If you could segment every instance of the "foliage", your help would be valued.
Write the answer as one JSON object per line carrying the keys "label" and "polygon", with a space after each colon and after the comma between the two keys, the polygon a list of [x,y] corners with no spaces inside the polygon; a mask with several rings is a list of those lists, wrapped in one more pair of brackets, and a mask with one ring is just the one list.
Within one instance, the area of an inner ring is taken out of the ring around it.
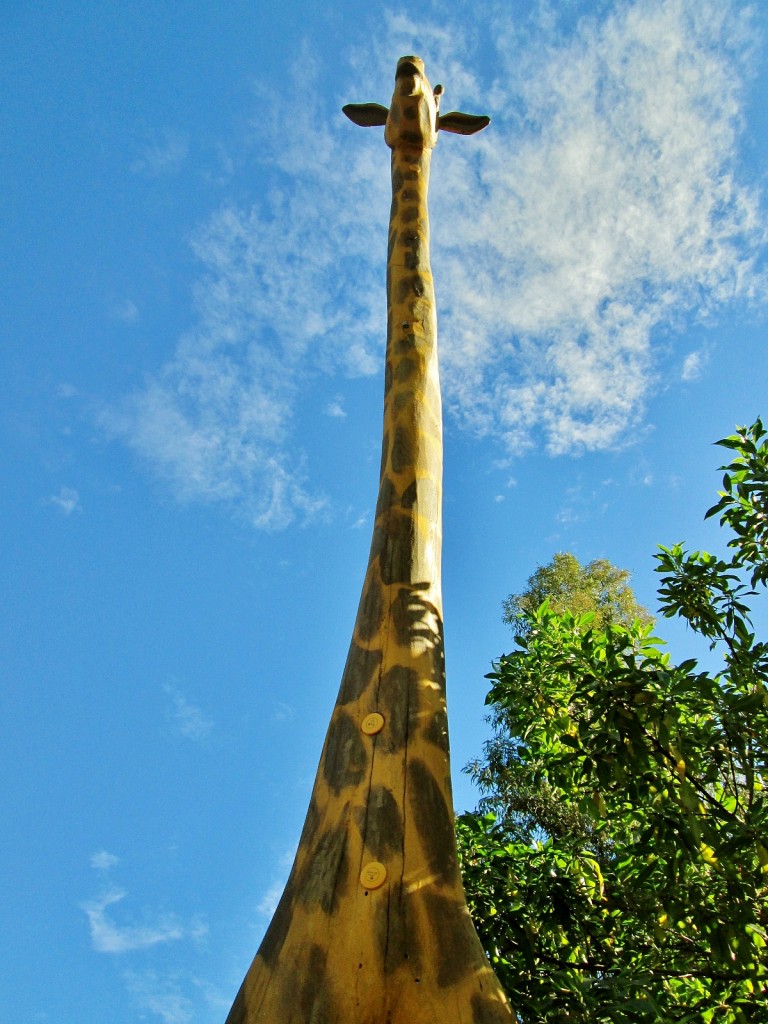
{"label": "foliage", "polygon": [[489,698],[495,730],[482,762],[470,768],[487,794],[478,812],[459,818],[458,833],[467,895],[478,930],[521,1022],[749,1024],[768,1020],[768,800],[765,796],[768,735],[768,645],[755,638],[749,604],[768,579],[768,442],[760,420],[718,443],[734,452],[716,505],[710,511],[728,531],[729,559],[675,545],[658,551],[662,615],[680,617],[708,641],[719,668],[705,672],[691,659],[675,666],[648,624],[615,622],[600,628],[593,614],[556,613],[547,602],[526,613],[526,629],[517,636],[517,649],[495,664]]}
{"label": "foliage", "polygon": [[547,565],[538,567],[528,580],[526,589],[520,594],[512,594],[503,603],[503,620],[512,626],[515,634],[528,628],[529,614],[533,612],[547,599],[551,610],[557,613],[569,611],[578,616],[593,612],[595,616],[593,626],[602,628],[612,623],[630,624],[637,618],[650,623],[651,618],[646,609],[638,604],[630,585],[631,574],[626,570],[618,568],[606,559],[595,559],[583,567],[572,553],[558,552]]}

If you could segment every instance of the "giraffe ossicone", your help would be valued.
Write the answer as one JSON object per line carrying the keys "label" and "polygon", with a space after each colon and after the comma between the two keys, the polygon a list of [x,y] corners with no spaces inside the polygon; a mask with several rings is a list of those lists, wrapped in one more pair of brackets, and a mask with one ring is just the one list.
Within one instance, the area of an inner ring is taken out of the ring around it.
{"label": "giraffe ossicone", "polygon": [[227,1024],[511,1024],[512,1014],[472,925],[462,887],[455,840],[445,695],[441,581],[442,505],[442,418],[437,356],[437,323],[430,261],[427,199],[431,154],[440,129],[468,135],[488,125],[489,118],[456,113],[439,114],[441,87],[431,88],[420,59],[409,55],[398,62],[390,108],[371,103],[345,106],[343,111],[359,126],[382,126],[391,153],[392,189],[387,266],[387,333],[381,473],[370,554],[348,657],[324,745],[306,819],[290,878],[270,925],[227,1018]]}

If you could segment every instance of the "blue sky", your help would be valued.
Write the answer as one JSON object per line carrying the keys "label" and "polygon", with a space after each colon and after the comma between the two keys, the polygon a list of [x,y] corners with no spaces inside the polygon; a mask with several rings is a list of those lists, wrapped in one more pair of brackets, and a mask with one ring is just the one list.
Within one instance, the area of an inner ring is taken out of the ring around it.
{"label": "blue sky", "polygon": [[[370,541],[380,445],[388,154],[380,132],[358,130],[339,113],[345,101],[389,101],[396,58],[417,52],[446,92],[444,107],[492,115],[491,129],[471,139],[442,137],[433,159],[431,210],[446,424],[444,586],[450,722],[457,808],[476,799],[460,768],[483,746],[485,671],[510,644],[500,602],[558,549],[631,568],[639,597],[654,609],[653,551],[658,543],[718,546],[717,529],[701,520],[718,486],[716,439],[765,410],[768,12],[762,4],[715,0],[409,5],[282,3],[275,14],[252,2],[10,4],[2,39],[2,372],[0,376],[3,595],[0,893],[0,1017],[10,1022],[210,1024],[223,1021],[287,874],[346,654]],[[663,623],[674,656],[696,650],[684,629]]]}

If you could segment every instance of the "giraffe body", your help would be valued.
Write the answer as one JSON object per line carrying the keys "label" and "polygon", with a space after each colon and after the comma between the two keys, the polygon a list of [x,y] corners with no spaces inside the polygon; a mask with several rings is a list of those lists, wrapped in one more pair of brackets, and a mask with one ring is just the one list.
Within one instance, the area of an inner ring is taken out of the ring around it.
{"label": "giraffe body", "polygon": [[371,550],[351,645],[291,876],[269,928],[226,1021],[231,1024],[507,1024],[513,1019],[471,923],[462,888],[455,844],[446,717],[441,585],[442,423],[437,361],[437,323],[429,251],[427,200],[431,153],[437,137],[439,92],[430,87],[418,57],[400,60],[391,108],[367,105],[358,124],[385,124],[385,138],[392,151],[392,192],[387,271],[388,322],[381,477]]}

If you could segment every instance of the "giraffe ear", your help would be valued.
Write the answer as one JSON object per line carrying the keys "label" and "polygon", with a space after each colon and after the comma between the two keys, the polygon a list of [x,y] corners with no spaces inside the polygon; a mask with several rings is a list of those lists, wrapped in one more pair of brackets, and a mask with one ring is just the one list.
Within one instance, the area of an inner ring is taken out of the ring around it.
{"label": "giraffe ear", "polygon": [[381,104],[373,103],[365,103],[363,104],[347,104],[342,109],[343,113],[358,126],[368,127],[377,126],[385,126],[389,110]]}
{"label": "giraffe ear", "polygon": [[464,135],[471,135],[487,127],[490,122],[490,117],[483,115],[473,115],[454,111],[438,116],[438,129]]}

